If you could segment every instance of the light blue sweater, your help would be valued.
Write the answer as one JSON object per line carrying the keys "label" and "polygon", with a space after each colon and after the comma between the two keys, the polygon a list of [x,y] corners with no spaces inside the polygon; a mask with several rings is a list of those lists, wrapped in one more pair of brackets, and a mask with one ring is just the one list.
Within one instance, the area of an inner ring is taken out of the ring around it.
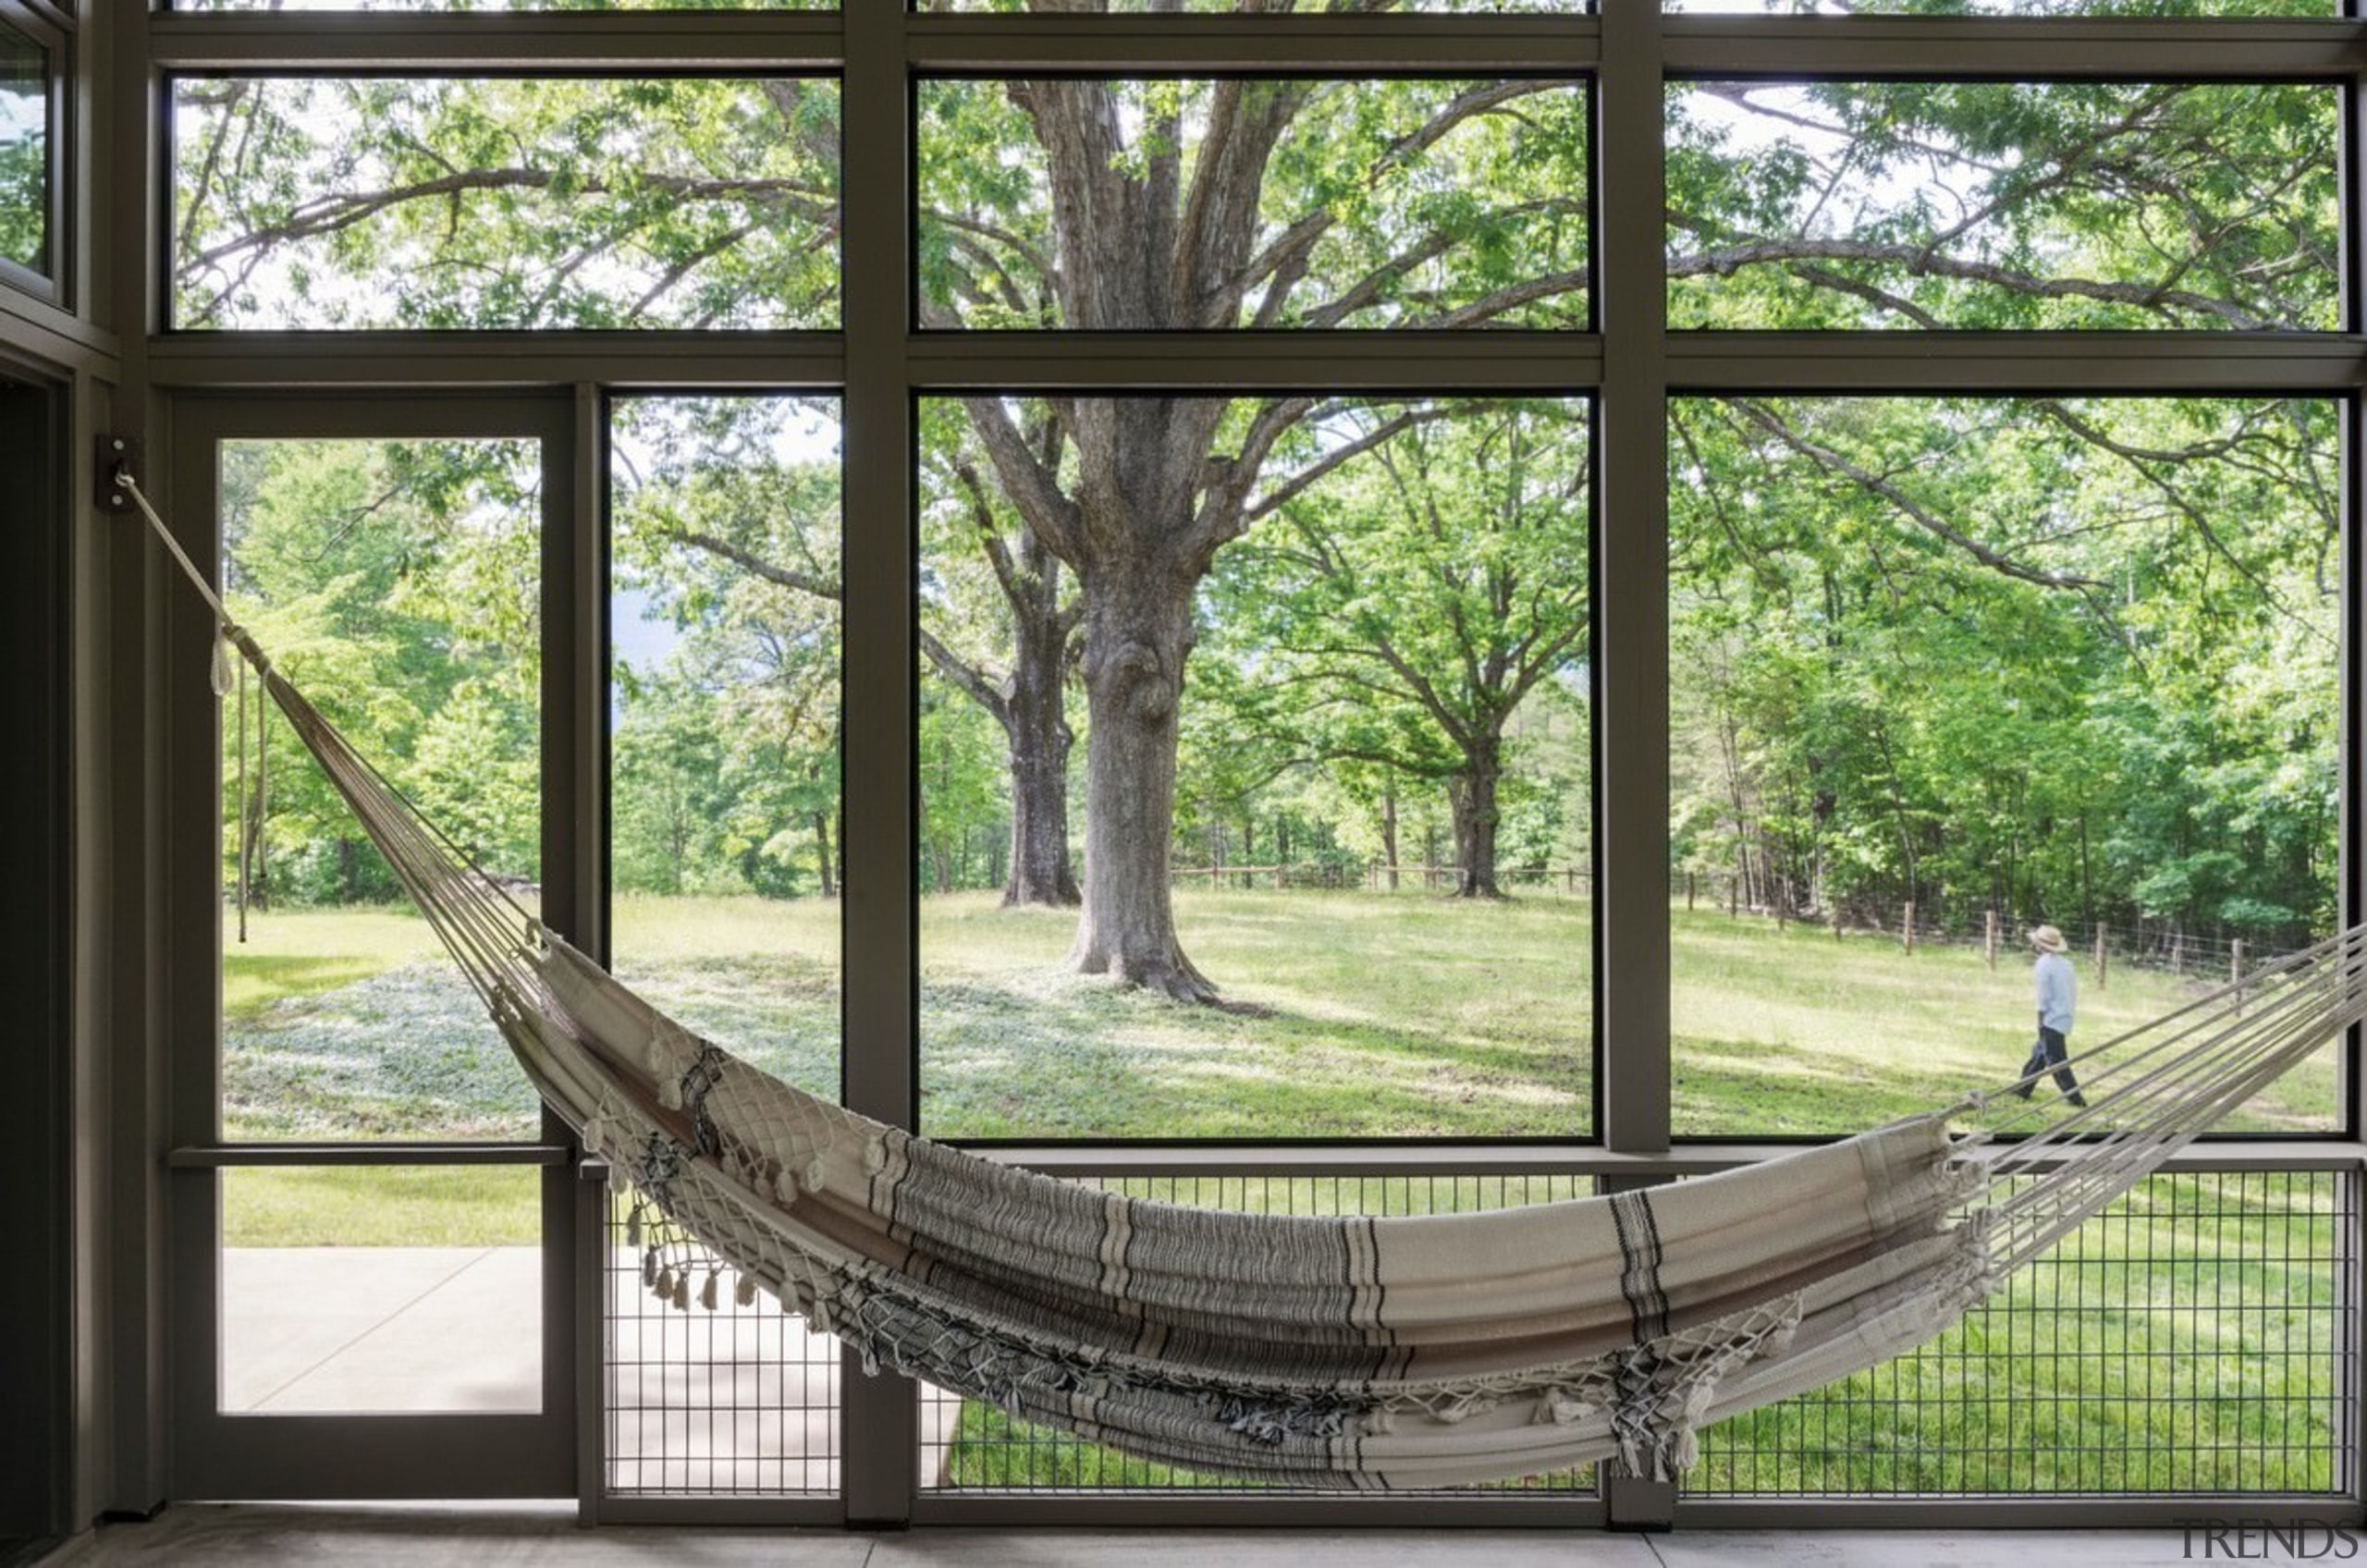
{"label": "light blue sweater", "polygon": [[2073,966],[2066,955],[2055,953],[2042,953],[2034,965],[2036,1006],[2042,1026],[2067,1035],[2072,1027],[2076,997],[2076,985]]}

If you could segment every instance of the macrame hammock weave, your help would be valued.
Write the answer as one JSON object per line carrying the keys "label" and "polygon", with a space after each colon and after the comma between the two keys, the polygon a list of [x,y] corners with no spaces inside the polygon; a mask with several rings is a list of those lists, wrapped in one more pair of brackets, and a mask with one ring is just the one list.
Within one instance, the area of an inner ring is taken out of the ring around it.
{"label": "macrame hammock weave", "polygon": [[[215,685],[228,689],[227,646],[244,659],[431,923],[544,1098],[637,1193],[629,1229],[648,1288],[678,1307],[717,1305],[727,1263],[742,1305],[763,1292],[882,1366],[1155,1461],[1281,1485],[1370,1489],[1442,1487],[1545,1472],[1616,1456],[1634,1473],[1664,1479],[1695,1461],[1697,1427],[1834,1381],[1909,1351],[1949,1327],[2004,1277],[2126,1192],[2210,1124],[2367,1014],[2367,926],[2286,958],[2083,1055],[2087,1106],[2006,1097],[2019,1082],[1841,1141],[1732,1171],[1615,1195],[1483,1212],[1404,1217],[1270,1217],[1200,1209],[1087,1189],[942,1146],[795,1090],[670,1020],[543,925],[349,745],[231,619],[134,482],[117,478],[220,621]],[[698,1244],[655,1239],[644,1204]]]}

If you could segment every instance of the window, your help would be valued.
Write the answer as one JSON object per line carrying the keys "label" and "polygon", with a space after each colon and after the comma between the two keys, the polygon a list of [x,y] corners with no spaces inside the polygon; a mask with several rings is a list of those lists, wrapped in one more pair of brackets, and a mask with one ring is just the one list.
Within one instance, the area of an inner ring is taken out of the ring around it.
{"label": "window", "polygon": [[6,8],[0,8],[0,279],[47,280],[55,276],[56,167],[54,127],[57,118],[50,49]]}
{"label": "window", "polygon": [[[2337,930],[2342,651],[2338,404],[2312,399],[1902,399],[1729,397],[1673,403],[1670,586],[1674,1121],[1680,1133],[1839,1133],[1945,1102],[1949,1087],[2014,1077],[2032,1041],[2030,931],[2051,924],[2074,946],[2078,974],[2072,1038],[2082,1047],[2185,1005],[2197,992]],[[2273,1084],[2223,1127],[2258,1132],[2339,1127],[2335,1051]]]}
{"label": "window", "polygon": [[1692,81],[1670,89],[1668,153],[1670,319],[1673,327],[1766,327],[2330,329],[2339,325],[2338,91],[2329,86],[2284,84]]}
{"label": "window", "polygon": [[[1293,397],[1263,399],[973,399],[923,405],[920,733],[923,1127],[936,1135],[1147,1137],[1585,1136],[1593,1118],[1588,974],[1592,950],[1591,434],[1584,401]],[[1227,453],[1250,480],[1220,482],[1170,517],[1096,490],[1089,476],[1112,467],[1147,475],[1159,449]]]}
{"label": "window", "polygon": [[1584,326],[1587,323],[1588,98],[1583,82],[1555,80],[1354,81],[1243,78],[1219,81],[1055,80],[924,81],[919,88],[920,320],[929,326],[1097,328]]}
{"label": "window", "polygon": [[187,328],[786,327],[831,325],[837,310],[837,89],[818,81],[243,78],[183,80],[175,86],[174,323]]}
{"label": "window", "polygon": [[[627,982],[767,1070],[864,1113],[1110,1188],[1302,1212],[1467,1209],[1721,1169],[1768,1139],[1835,1137],[2011,1081],[2031,1045],[2030,928],[2059,926],[2079,978],[2077,1049],[2356,920],[2355,556],[2358,254],[2343,168],[2357,67],[2315,0],[1913,6],[1695,6],[1662,23],[1568,0],[866,0],[655,19],[570,4],[532,18],[320,17],[330,6],[190,5],[147,45],[168,87],[164,240],[117,315],[166,305],[148,387],[178,422],[266,386],[275,412],[368,393],[435,408],[399,441],[232,433],[219,462],[233,593],[300,679],[523,897],[567,908]],[[305,1145],[206,1180],[239,1245],[362,1245],[356,1206],[421,1214],[430,1141],[501,1138],[510,1164],[547,1160],[537,1212],[438,1198],[465,1245],[545,1238],[540,1413],[606,1381],[605,1513],[727,1494],[744,1517],[977,1520],[1037,1491],[1218,1490],[1012,1426],[981,1403],[833,1375],[836,1342],[741,1309],[688,1332],[617,1249],[632,1207],[559,1173],[520,1084],[484,1093],[492,1039],[427,984],[427,949],[278,734],[247,722],[222,747],[221,843],[176,918],[249,924],[226,942],[222,1164],[271,1139]],[[2001,1297],[1989,1322],[1820,1403],[1704,1437],[1726,1472],[1684,1503],[1860,1488],[1887,1429],[1938,1435],[1965,1464],[1881,1472],[1894,1490],[2345,1492],[2356,1371],[2321,1360],[2357,1287],[2355,1175],[2306,1143],[2358,1132],[2349,1053],[2332,1047],[2229,1119],[2285,1183],[2252,1188],[2206,1143],[2067,1251],[2089,1284]],[[2251,1410],[2181,1425],[2212,1337],[2203,1301],[2308,1324],[2242,1336],[2290,1374]],[[55,44],[18,29],[0,152],[55,160]],[[1597,1517],[1622,1504],[1575,1474],[1432,1501],[1441,1518]],[[2079,1343],[1959,1422],[1962,1345],[1992,1328],[2013,1344]],[[2143,1464],[1985,1465],[2076,1407],[2083,1452],[2143,1452]],[[2183,1295],[2176,1341],[2103,1299],[2143,1266]],[[565,1366],[568,1281],[599,1276],[609,1333]],[[2134,1356],[2174,1395],[2108,1403]],[[441,421],[518,402],[521,424]],[[2234,1441],[2295,1452],[2213,1465]]]}

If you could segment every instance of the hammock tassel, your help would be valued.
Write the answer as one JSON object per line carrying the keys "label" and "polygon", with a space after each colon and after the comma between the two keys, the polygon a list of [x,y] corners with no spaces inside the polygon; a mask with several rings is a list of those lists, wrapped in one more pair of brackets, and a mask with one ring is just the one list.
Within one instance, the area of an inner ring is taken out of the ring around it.
{"label": "hammock tassel", "polygon": [[675,1310],[687,1312],[689,1305],[688,1269],[675,1279],[670,1297],[671,1304]]}
{"label": "hammock tassel", "polygon": [[711,1313],[718,1309],[718,1283],[720,1277],[720,1268],[710,1268],[698,1297],[703,1310]]}
{"label": "hammock tassel", "polygon": [[749,1307],[754,1305],[758,1292],[757,1280],[752,1276],[742,1272],[737,1278],[734,1292],[734,1303],[741,1307]]}
{"label": "hammock tassel", "polygon": [[642,1280],[644,1288],[655,1292],[658,1278],[658,1260],[656,1246],[651,1246],[643,1251],[642,1268]]}
{"label": "hammock tassel", "polygon": [[658,1273],[655,1285],[655,1293],[659,1300],[671,1300],[675,1293],[675,1275],[671,1267],[667,1267]]}
{"label": "hammock tassel", "polygon": [[777,1202],[785,1207],[795,1204],[799,1196],[799,1187],[794,1178],[785,1166],[777,1174],[773,1182],[773,1190]]}
{"label": "hammock tassel", "polygon": [[217,697],[227,697],[231,691],[234,679],[230,660],[230,653],[227,638],[217,635],[214,644],[210,675],[213,692]]}
{"label": "hammock tassel", "polygon": [[823,1157],[817,1153],[807,1164],[804,1174],[804,1183],[807,1190],[819,1193],[827,1189],[827,1167]]}

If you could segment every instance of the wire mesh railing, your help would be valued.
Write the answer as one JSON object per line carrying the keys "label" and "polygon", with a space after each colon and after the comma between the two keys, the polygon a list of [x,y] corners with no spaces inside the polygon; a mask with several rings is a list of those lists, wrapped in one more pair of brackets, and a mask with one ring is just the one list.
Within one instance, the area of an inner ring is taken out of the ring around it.
{"label": "wire mesh railing", "polygon": [[741,1305],[730,1286],[728,1267],[663,1227],[649,1239],[672,1242],[694,1276],[713,1267],[727,1269],[713,1311],[693,1299],[683,1308],[658,1298],[644,1278],[642,1250],[627,1240],[628,1193],[610,1193],[604,1261],[604,1492],[612,1497],[834,1495],[839,1489],[839,1341],[810,1331],[802,1318],[784,1312],[768,1292]]}
{"label": "wire mesh railing", "polygon": [[[2343,1497],[2357,1488],[2359,1176],[2349,1170],[2188,1170],[2158,1173],[2022,1270],[1956,1327],[1915,1353],[1829,1387],[1706,1428],[1682,1495],[1706,1501],[1932,1498]],[[619,1498],[831,1495],[839,1488],[839,1346],[762,1296],[746,1307],[720,1290],[716,1312],[678,1309],[647,1289],[617,1199],[609,1215],[605,1343],[605,1491]],[[1278,1490],[1136,1459],[943,1389],[921,1389],[919,1485],[935,1495],[1224,1497]],[[1511,1173],[1484,1175],[1208,1175],[1088,1179],[1095,1187],[1178,1203],[1276,1215],[1461,1213],[1592,1194],[1592,1176]],[[1590,1465],[1471,1490],[1593,1498],[1599,1486]]]}
{"label": "wire mesh railing", "polygon": [[2155,1175],[2020,1271],[1956,1326],[1914,1353],[1826,1388],[1726,1421],[1701,1433],[1701,1464],[1684,1480],[1684,1495],[1699,1498],[2343,1496],[2353,1488],[2358,1308],[2354,1294],[2358,1179],[2347,1170],[2175,1171]]}
{"label": "wire mesh railing", "polygon": [[[1016,1420],[994,1406],[926,1385],[922,1391],[922,1487],[938,1492],[1022,1491],[1031,1495],[1155,1493],[1199,1496],[1270,1495],[1279,1489],[1127,1456],[1062,1431]],[[1132,1196],[1243,1212],[1287,1216],[1392,1215],[1479,1211],[1593,1195],[1592,1177],[1517,1173],[1454,1176],[1372,1175],[1092,1178],[1086,1184]],[[1593,1498],[1599,1488],[1589,1464],[1462,1492],[1507,1490]]]}

